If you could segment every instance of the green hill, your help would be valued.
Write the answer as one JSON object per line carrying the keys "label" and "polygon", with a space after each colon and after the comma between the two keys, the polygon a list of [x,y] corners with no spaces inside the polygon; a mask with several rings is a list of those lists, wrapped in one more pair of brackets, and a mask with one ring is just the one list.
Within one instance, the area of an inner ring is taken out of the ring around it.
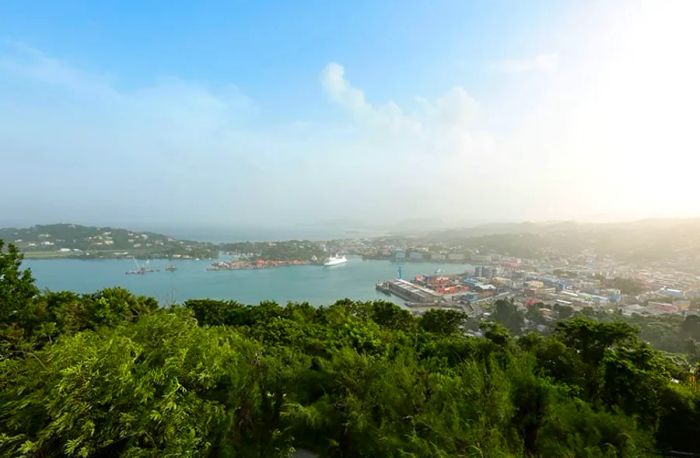
{"label": "green hill", "polygon": [[27,228],[0,228],[0,239],[13,243],[25,253],[28,258],[50,258],[61,257],[94,258],[130,257],[145,258],[164,258],[168,257],[187,258],[208,258],[215,257],[218,251],[215,245],[198,242],[179,240],[158,233],[133,231],[118,228],[85,226],[72,224],[54,224],[50,225],[38,225]]}

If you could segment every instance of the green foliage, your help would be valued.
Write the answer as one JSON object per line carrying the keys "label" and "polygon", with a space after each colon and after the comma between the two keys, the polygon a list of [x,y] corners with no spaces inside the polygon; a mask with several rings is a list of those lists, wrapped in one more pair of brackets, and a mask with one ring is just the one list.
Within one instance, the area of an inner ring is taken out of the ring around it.
{"label": "green foliage", "polygon": [[540,440],[538,449],[540,456],[565,457],[636,457],[655,456],[653,440],[650,434],[639,427],[634,419],[614,411],[595,410],[591,405],[579,399],[561,399],[553,405],[545,420],[539,435]]}
{"label": "green foliage", "polygon": [[14,244],[10,244],[4,250],[4,242],[0,239],[0,324],[7,325],[13,323],[24,313],[25,308],[29,306],[31,300],[38,292],[29,269],[21,270],[21,264],[23,257]]}
{"label": "green foliage", "polygon": [[579,349],[583,362],[592,365],[598,365],[602,359],[606,349],[618,343],[630,342],[637,336],[637,330],[628,324],[620,322],[606,323],[600,323],[585,318],[577,317],[570,320],[558,323],[555,332],[565,345]]}
{"label": "green foliage", "polygon": [[663,386],[659,394],[661,410],[656,437],[661,450],[682,450],[696,453],[700,453],[700,442],[698,438],[700,434],[700,399],[696,388],[675,384]]}
{"label": "green foliage", "polygon": [[320,261],[326,258],[328,254],[321,243],[305,240],[290,240],[288,241],[262,242],[241,242],[224,244],[220,245],[223,250],[248,257],[252,259],[275,260],[282,260],[286,261],[297,260],[309,261],[315,258]]}
{"label": "green foliage", "polygon": [[[514,336],[499,322],[482,323],[483,337],[465,336],[466,315],[450,310],[431,310],[419,319],[392,303],[342,301],[319,309],[304,303],[281,306],[268,302],[253,306],[226,301],[198,300],[161,310],[152,299],[135,296],[122,289],[107,289],[94,294],[39,292],[32,288],[31,275],[21,273],[14,253],[4,259],[3,295],[13,302],[3,320],[3,357],[0,361],[0,456],[175,456],[284,457],[301,447],[328,457],[508,457],[513,456],[622,457],[648,456],[664,450],[699,453],[700,396],[688,363],[655,350],[641,341],[634,326],[618,322],[600,322],[580,317],[558,323],[554,334]],[[505,317],[519,312],[507,303],[500,305]],[[683,327],[693,336],[695,323],[690,321]]]}
{"label": "green foliage", "polygon": [[34,299],[39,292],[35,285],[30,270],[21,268],[22,255],[13,244],[9,244],[5,250],[4,240],[0,240],[0,361],[15,352],[21,347],[26,346],[26,329],[23,325],[31,314],[31,310],[34,306]]}
{"label": "green foliage", "polygon": [[497,300],[494,305],[494,311],[491,317],[494,321],[500,323],[508,329],[512,334],[520,334],[521,331],[524,324],[524,315],[519,311],[517,309],[512,300]]}
{"label": "green foliage", "polygon": [[[258,357],[260,351],[257,345],[224,328],[202,329],[184,312],[169,313],[161,312],[145,318],[134,325],[122,326],[97,333],[89,331],[76,334],[36,353],[34,357],[13,361],[4,367],[2,416],[13,418],[6,426],[5,450],[53,455],[63,453],[72,456],[91,456],[99,452],[136,456],[156,453],[164,455],[194,454],[212,452],[212,439],[218,435],[237,445],[241,451],[265,449],[265,456],[273,456],[276,447],[274,426],[261,420],[271,407],[263,381],[268,362]],[[254,440],[265,438],[264,445]]]}
{"label": "green foliage", "polygon": [[[180,240],[176,240],[164,235],[150,232],[139,232],[107,227],[95,227],[70,224],[53,224],[49,225],[38,225],[28,228],[0,228],[0,239],[15,240],[17,245],[30,257],[60,257],[103,258],[116,257],[116,253],[126,251],[138,258],[158,258],[178,255],[193,258],[211,258],[217,256],[217,246],[208,243]],[[59,252],[60,248],[71,250],[67,252]]]}
{"label": "green foliage", "polygon": [[450,335],[458,333],[460,329],[467,321],[467,317],[464,313],[454,310],[431,309],[425,312],[420,321],[421,328],[429,332],[446,335]]}
{"label": "green foliage", "polygon": [[603,281],[603,287],[618,289],[624,294],[631,295],[637,295],[643,292],[646,288],[644,284],[637,279],[617,277],[609,279],[601,275],[595,277]]}
{"label": "green foliage", "polygon": [[535,325],[543,325],[547,323],[547,321],[544,315],[540,309],[542,304],[535,304],[530,306],[525,314],[525,318]]}
{"label": "green foliage", "polygon": [[643,341],[647,342],[657,349],[673,353],[684,354],[692,363],[700,361],[700,330],[698,325],[699,319],[693,315],[689,315],[685,318],[675,314],[645,316],[637,314],[630,316],[600,312],[595,312],[589,315],[596,320],[603,322],[622,321],[634,327],[639,329],[639,336]]}

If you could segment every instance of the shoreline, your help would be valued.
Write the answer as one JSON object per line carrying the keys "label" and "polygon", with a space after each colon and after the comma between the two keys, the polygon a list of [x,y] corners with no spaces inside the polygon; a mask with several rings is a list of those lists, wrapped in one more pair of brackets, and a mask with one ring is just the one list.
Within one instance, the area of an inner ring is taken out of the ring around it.
{"label": "shoreline", "polygon": [[283,267],[303,266],[314,265],[322,265],[312,262],[314,261],[294,260],[265,260],[259,259],[257,260],[246,260],[224,261],[218,261],[211,264],[206,270],[210,272],[215,271],[257,270],[271,269]]}

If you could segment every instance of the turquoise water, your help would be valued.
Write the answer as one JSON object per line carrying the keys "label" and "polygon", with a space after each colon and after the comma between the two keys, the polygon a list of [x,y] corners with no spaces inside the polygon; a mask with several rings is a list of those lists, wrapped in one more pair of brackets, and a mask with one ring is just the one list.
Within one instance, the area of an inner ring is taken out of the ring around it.
{"label": "turquoise water", "polygon": [[[212,261],[206,260],[190,260],[176,261],[177,271],[171,272],[163,271],[169,262],[165,260],[151,260],[150,267],[162,271],[138,275],[125,275],[126,271],[135,269],[134,262],[130,260],[24,260],[24,266],[30,267],[39,287],[54,290],[69,290],[79,292],[93,292],[109,286],[122,286],[136,293],[155,297],[162,303],[180,302],[192,298],[234,299],[244,303],[258,303],[263,300],[273,300],[283,304],[289,301],[306,301],[315,305],[331,304],[338,299],[347,298],[360,300],[389,299],[386,295],[375,291],[376,282],[397,277],[399,264],[390,261],[374,260],[363,261],[360,257],[349,257],[348,263],[332,267],[312,266],[294,266],[260,270],[216,271],[206,271]],[[404,279],[411,279],[418,274],[433,274],[438,268],[444,273],[460,273],[472,268],[466,264],[407,263],[401,265]],[[392,298],[395,302],[400,303],[400,299]]]}

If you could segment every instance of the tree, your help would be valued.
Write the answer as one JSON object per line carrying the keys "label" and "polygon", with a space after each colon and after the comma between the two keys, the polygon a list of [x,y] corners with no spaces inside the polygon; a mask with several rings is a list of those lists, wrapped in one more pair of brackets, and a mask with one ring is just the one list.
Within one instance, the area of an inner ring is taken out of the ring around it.
{"label": "tree", "polygon": [[669,377],[662,358],[649,345],[642,342],[635,342],[631,344],[618,346],[608,349],[602,362],[604,377],[601,396],[607,406],[618,407],[631,416],[637,416],[643,424],[656,424],[661,409],[659,395],[668,382]]}
{"label": "tree", "polygon": [[[483,338],[468,336],[463,332],[467,316],[455,310],[434,309],[418,319],[391,303],[340,301],[326,308],[294,303],[283,307],[269,301],[256,306],[223,301],[188,301],[186,305],[160,309],[154,301],[115,287],[92,294],[46,292],[30,298],[23,327],[13,324],[19,351],[4,353],[0,359],[0,456],[159,456],[288,457],[293,448],[304,448],[324,456],[509,456],[628,457],[647,456],[655,450],[697,451],[697,429],[700,398],[690,366],[678,355],[669,356],[640,341],[635,328],[620,322],[601,322],[579,317],[559,323],[554,334],[513,337],[501,323],[482,322]],[[512,314],[514,305],[506,302],[500,310]]]}
{"label": "tree", "polygon": [[[522,439],[526,453],[531,456],[537,456],[539,451],[540,433],[550,406],[552,396],[555,390],[550,383],[534,374],[531,367],[526,367],[523,371],[512,378],[511,398],[515,408],[515,412],[511,420],[517,428]],[[519,361],[521,365],[529,363]]]}
{"label": "tree", "polygon": [[697,440],[700,433],[700,398],[688,386],[678,386],[666,385],[659,394],[660,416],[656,438],[659,449],[664,450],[672,450],[684,452],[689,455],[700,453],[700,441]]}
{"label": "tree", "polygon": [[491,319],[502,324],[513,334],[520,334],[521,331],[524,324],[524,318],[522,314],[511,300],[497,300],[495,303],[494,310]]}
{"label": "tree", "polygon": [[26,310],[33,298],[38,294],[38,290],[34,284],[30,269],[22,269],[21,266],[23,257],[14,244],[9,244],[4,251],[4,242],[0,239],[0,324],[7,325],[18,321]]}
{"label": "tree", "polygon": [[543,305],[542,303],[532,304],[534,305],[529,306],[525,314],[525,318],[536,325],[543,325],[547,323],[545,316],[540,309]]}
{"label": "tree", "polygon": [[393,303],[384,301],[376,301],[371,304],[372,309],[371,316],[372,320],[381,326],[396,330],[408,330],[414,326],[414,320],[409,311],[404,308],[402,308]]}
{"label": "tree", "polygon": [[680,331],[683,336],[687,338],[692,338],[696,340],[700,340],[700,316],[692,315],[688,315],[680,325]]}
{"label": "tree", "polygon": [[420,321],[421,328],[427,331],[440,334],[448,335],[457,333],[466,322],[468,318],[467,315],[462,312],[454,310],[430,309],[424,313]]}
{"label": "tree", "polygon": [[0,418],[12,421],[0,421],[0,453],[9,456],[176,456],[213,453],[218,456],[288,456],[290,438],[276,427],[283,397],[272,392],[271,374],[280,372],[267,370],[267,361],[257,356],[261,347],[235,333],[219,327],[200,328],[190,315],[181,310],[175,313],[159,312],[128,326],[121,326],[101,332],[86,331],[59,341],[29,358],[12,361],[0,380]]}
{"label": "tree", "polygon": [[570,318],[574,313],[573,307],[558,304],[554,304],[554,309],[558,314],[559,319],[563,319],[562,320]]}
{"label": "tree", "polygon": [[558,322],[554,331],[559,339],[567,345],[578,350],[582,359],[585,363],[597,366],[603,358],[606,349],[618,343],[633,341],[637,337],[638,330],[626,323],[620,322],[604,323],[581,317],[577,317],[570,320]]}

